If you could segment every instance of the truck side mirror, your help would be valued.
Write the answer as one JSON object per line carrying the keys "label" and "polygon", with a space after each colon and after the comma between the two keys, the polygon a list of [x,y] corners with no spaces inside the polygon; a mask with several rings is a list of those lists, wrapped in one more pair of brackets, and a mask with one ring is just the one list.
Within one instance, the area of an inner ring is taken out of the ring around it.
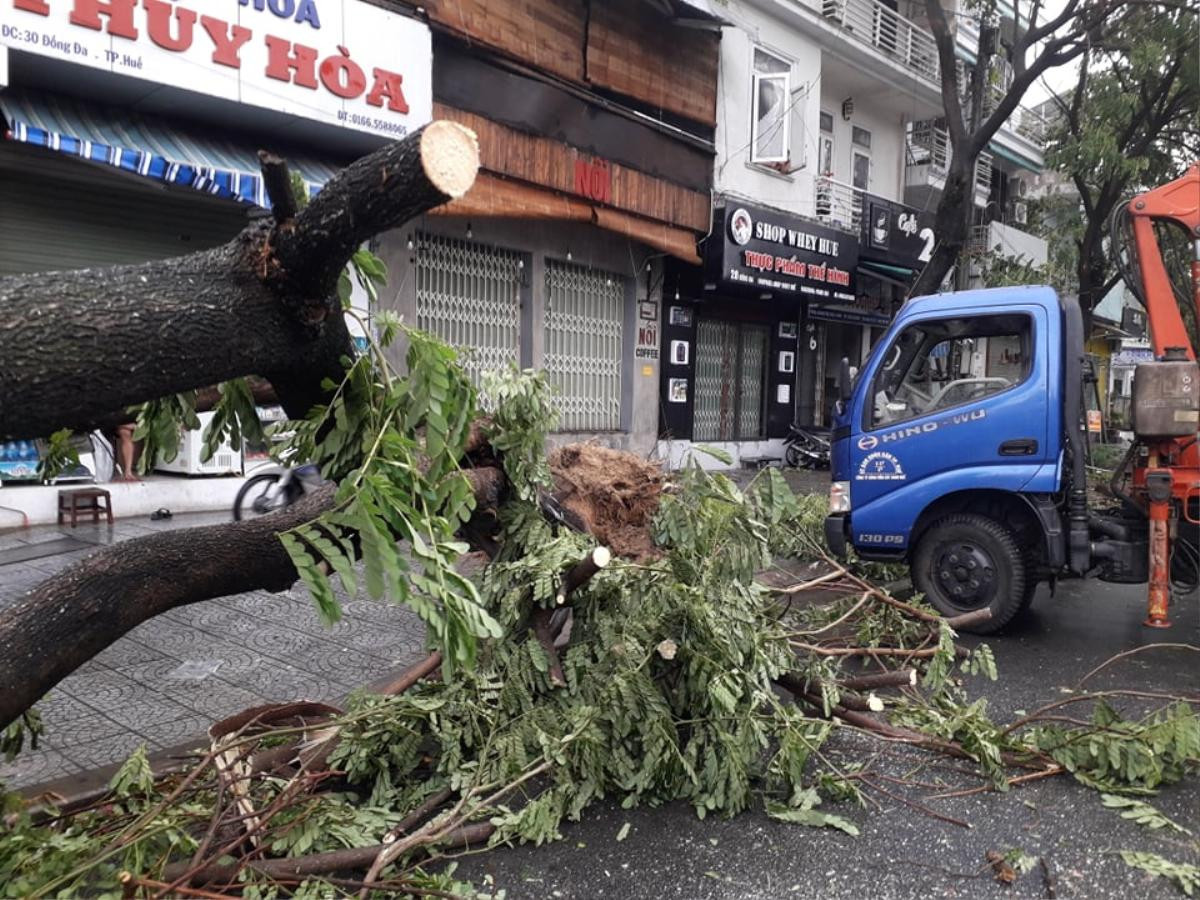
{"label": "truck side mirror", "polygon": [[852,395],[852,380],[850,363],[848,357],[842,357],[839,368],[838,385],[838,397],[843,404],[847,404],[850,400]]}

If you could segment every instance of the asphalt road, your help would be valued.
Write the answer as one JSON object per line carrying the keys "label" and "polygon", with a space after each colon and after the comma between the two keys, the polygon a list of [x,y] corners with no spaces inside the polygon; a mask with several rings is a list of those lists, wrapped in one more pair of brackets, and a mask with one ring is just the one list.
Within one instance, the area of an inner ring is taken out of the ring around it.
{"label": "asphalt road", "polygon": [[[460,859],[459,873],[481,882],[485,877],[512,898],[705,898],[711,900],[746,898],[1060,897],[1110,898],[1183,896],[1173,884],[1124,865],[1116,850],[1152,851],[1175,861],[1200,865],[1200,774],[1166,789],[1150,801],[1196,837],[1147,830],[1102,807],[1098,794],[1065,777],[1042,780],[1009,791],[929,802],[941,814],[968,822],[970,829],[936,820],[901,803],[876,795],[882,807],[864,809],[845,804],[833,809],[859,824],[860,837],[774,822],[757,810],[726,820],[700,820],[680,803],[659,809],[622,810],[615,804],[600,804],[563,829],[564,840],[542,847],[504,848]],[[1061,692],[1110,656],[1144,644],[1167,641],[1200,645],[1200,604],[1195,591],[1172,609],[1173,629],[1162,631],[1143,628],[1145,587],[1078,582],[1062,585],[1052,599],[1044,586],[1028,618],[1002,636],[989,638],[1002,676],[996,684],[973,678],[970,686],[999,718],[1066,696]],[[1156,649],[1123,660],[1087,682],[1092,687],[1200,692],[1200,653]],[[985,853],[1015,849],[1046,859],[1052,893],[1039,867],[1006,886],[996,882],[985,868]],[[879,746],[848,732],[826,745],[844,762],[873,755]],[[889,754],[871,763],[898,774],[909,772],[926,757]],[[926,769],[920,778],[937,777],[941,769]],[[617,837],[626,823],[631,827],[623,842]]]}

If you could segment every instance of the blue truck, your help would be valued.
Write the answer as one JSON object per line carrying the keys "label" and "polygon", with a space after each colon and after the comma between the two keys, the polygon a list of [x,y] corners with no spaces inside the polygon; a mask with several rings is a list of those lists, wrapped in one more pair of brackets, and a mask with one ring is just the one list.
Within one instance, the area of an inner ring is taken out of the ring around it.
{"label": "blue truck", "polygon": [[1082,427],[1085,366],[1083,325],[1079,307],[1047,287],[1009,287],[914,298],[905,304],[854,380],[844,359],[833,422],[831,509],[824,526],[827,545],[840,557],[851,547],[861,559],[908,562],[915,587],[947,617],[989,607],[992,617],[972,630],[988,632],[1000,629],[1029,604],[1039,583],[1061,577],[1091,575],[1117,582],[1145,582],[1153,562],[1155,510],[1160,509],[1174,581],[1195,580],[1198,511],[1200,491],[1172,493],[1172,478],[1194,477],[1196,384],[1198,373],[1189,348],[1171,348],[1151,372],[1135,374],[1135,405],[1139,383],[1155,396],[1142,405],[1166,425],[1146,425],[1118,474],[1135,476],[1127,492],[1114,480],[1113,508],[1098,510],[1089,504],[1085,475],[1085,435]]}

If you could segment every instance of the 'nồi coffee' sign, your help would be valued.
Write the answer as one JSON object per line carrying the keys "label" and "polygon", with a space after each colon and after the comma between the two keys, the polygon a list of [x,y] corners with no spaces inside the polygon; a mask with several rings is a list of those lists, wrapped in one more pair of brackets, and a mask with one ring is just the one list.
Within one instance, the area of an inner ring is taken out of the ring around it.
{"label": "'n\u1ed3i coffee' sign", "polygon": [[740,286],[764,292],[802,295],[822,301],[853,301],[855,294],[855,270],[858,261],[859,244],[855,236],[767,209],[731,201],[724,209],[717,210],[713,233],[705,245],[706,281],[716,281],[721,288]]}

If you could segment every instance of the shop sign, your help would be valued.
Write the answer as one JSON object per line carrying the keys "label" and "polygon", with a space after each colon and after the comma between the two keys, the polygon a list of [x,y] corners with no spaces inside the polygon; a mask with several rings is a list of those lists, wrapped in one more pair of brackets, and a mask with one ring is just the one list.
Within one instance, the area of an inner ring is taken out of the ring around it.
{"label": "shop sign", "polygon": [[851,324],[868,325],[877,327],[886,326],[891,322],[888,316],[849,306],[835,306],[813,305],[809,307],[808,318],[812,320]]}
{"label": "shop sign", "polygon": [[862,194],[865,214],[862,220],[862,232],[860,236],[862,258],[913,269],[919,271],[931,258],[935,242],[934,217],[932,212],[920,211],[906,205],[869,194]]}
{"label": "shop sign", "polygon": [[659,327],[656,321],[639,320],[637,329],[638,333],[635,355],[636,359],[651,360],[657,360],[659,356]]}
{"label": "shop sign", "polygon": [[607,204],[611,203],[611,174],[609,164],[606,160],[595,158],[589,160],[580,158],[575,160],[574,167],[574,192],[593,201]]}
{"label": "shop sign", "polygon": [[398,139],[432,119],[431,40],[427,25],[357,0],[5,0],[0,0],[0,8],[7,7],[0,30],[0,45],[35,54],[298,117]]}
{"label": "shop sign", "polygon": [[710,282],[716,280],[723,286],[745,286],[753,289],[832,300],[853,301],[855,291],[855,274],[859,252],[858,242],[853,235],[760,207],[736,202],[731,199],[726,207],[718,211],[713,235],[705,244],[705,260]]}
{"label": "shop sign", "polygon": [[1134,366],[1140,363],[1151,362],[1154,360],[1154,354],[1152,348],[1124,348],[1112,356],[1110,362],[1114,366]]}

